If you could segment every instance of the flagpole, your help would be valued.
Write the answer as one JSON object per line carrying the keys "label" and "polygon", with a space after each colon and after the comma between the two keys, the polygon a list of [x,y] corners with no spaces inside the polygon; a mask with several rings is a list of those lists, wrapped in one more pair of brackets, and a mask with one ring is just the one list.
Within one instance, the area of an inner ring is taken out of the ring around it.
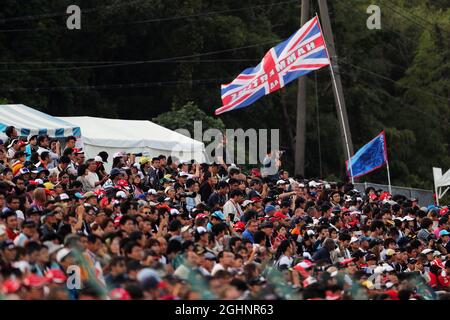
{"label": "flagpole", "polygon": [[[350,170],[351,181],[353,185],[354,183],[354,179],[352,169],[351,161],[351,157],[348,139],[347,132],[345,124],[341,101],[339,95],[340,94],[336,94],[336,98],[340,114],[340,118],[342,122],[345,144],[347,153],[349,172]],[[329,54],[327,46],[325,41],[324,45],[329,60],[329,64],[331,75],[333,85],[336,92],[339,92],[337,86],[333,68],[330,55]],[[321,31],[323,37],[325,40],[325,35],[323,34],[321,29],[320,20],[319,21],[319,27]],[[316,16],[319,20],[319,18],[316,12]]]}
{"label": "flagpole", "polygon": [[391,182],[390,176],[389,161],[386,161],[387,174],[388,182],[389,193],[392,195],[392,191]]}

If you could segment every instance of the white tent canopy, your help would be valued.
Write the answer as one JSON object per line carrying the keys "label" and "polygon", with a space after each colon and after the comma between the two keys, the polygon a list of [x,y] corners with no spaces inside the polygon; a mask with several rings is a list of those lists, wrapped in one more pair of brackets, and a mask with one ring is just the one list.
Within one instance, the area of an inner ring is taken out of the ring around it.
{"label": "white tent canopy", "polygon": [[25,137],[29,135],[47,134],[51,137],[55,137],[59,138],[71,136],[80,136],[80,128],[77,126],[29,107],[22,104],[17,104],[15,105],[0,105],[0,131],[4,131],[9,126],[14,126],[21,137]]}
{"label": "white tent canopy", "polygon": [[170,155],[175,156],[182,160],[189,160],[193,159],[199,162],[204,162],[204,152],[205,148],[203,143],[161,126],[149,121],[143,120],[129,120],[111,119],[84,116],[80,117],[58,117],[60,119],[78,126],[81,128],[81,138],[85,152],[88,157],[93,157],[102,151],[106,151],[109,155],[108,164],[111,164],[113,154],[120,151],[124,151],[128,153],[142,153],[147,156],[152,157],[162,154],[168,156]]}
{"label": "white tent canopy", "polygon": [[442,171],[442,169],[440,168],[433,167],[433,174],[435,187],[437,204],[439,205],[439,199],[441,199],[450,188],[450,170],[448,170],[443,176]]}

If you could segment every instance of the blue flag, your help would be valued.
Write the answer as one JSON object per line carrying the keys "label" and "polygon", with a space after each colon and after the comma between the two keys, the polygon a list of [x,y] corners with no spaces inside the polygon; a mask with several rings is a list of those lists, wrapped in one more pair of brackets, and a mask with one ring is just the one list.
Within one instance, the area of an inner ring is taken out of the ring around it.
{"label": "blue flag", "polygon": [[356,152],[356,154],[350,159],[351,167],[350,169],[349,166],[348,161],[346,161],[347,172],[349,176],[357,177],[362,176],[371,172],[379,168],[384,165],[387,161],[387,149],[386,144],[385,133],[383,130],[380,134]]}

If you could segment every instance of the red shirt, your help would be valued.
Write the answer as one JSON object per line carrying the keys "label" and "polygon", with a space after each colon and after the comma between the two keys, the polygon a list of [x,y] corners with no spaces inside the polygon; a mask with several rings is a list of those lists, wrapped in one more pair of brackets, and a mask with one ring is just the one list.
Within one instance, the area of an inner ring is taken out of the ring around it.
{"label": "red shirt", "polygon": [[20,233],[15,233],[17,232],[9,228],[6,228],[6,232],[8,237],[10,240],[14,240],[18,235]]}

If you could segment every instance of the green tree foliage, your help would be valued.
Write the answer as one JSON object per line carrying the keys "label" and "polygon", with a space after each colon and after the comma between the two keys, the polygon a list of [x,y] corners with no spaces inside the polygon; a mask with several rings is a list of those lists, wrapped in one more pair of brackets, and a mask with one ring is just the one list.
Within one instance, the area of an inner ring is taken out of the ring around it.
{"label": "green tree foliage", "polygon": [[[279,128],[282,136],[281,145],[286,151],[283,161],[290,171],[293,167],[297,88],[296,82],[246,108],[215,117],[213,111],[221,105],[220,84],[229,82],[244,69],[257,64],[269,48],[298,30],[300,18],[300,1],[248,0],[105,0],[98,2],[83,0],[74,1],[82,8],[82,30],[69,31],[66,27],[66,9],[74,0],[31,0],[25,1],[3,0],[0,15],[0,72],[2,79],[0,93],[9,103],[22,103],[57,116],[84,115],[134,119],[152,119],[169,128],[192,128],[194,120],[202,119],[209,126],[233,128]],[[417,187],[432,188],[432,165],[450,169],[450,107],[450,12],[447,0],[344,0],[328,2],[355,151],[384,129],[387,134],[392,181],[396,184]],[[344,160],[334,99],[331,88],[329,68],[324,68],[307,76],[307,118],[306,175],[310,177],[345,177]],[[380,5],[382,30],[370,30],[366,28],[367,8],[371,4]],[[378,170],[360,180],[386,183],[386,170]],[[319,11],[316,1],[312,1],[311,16]]]}
{"label": "green tree foliage", "polygon": [[194,121],[201,121],[202,129],[204,130],[211,129],[218,129],[222,131],[225,129],[225,126],[221,119],[215,118],[206,114],[206,113],[197,107],[192,101],[180,108],[174,108],[170,111],[162,114],[152,120],[156,123],[160,125],[173,130],[180,129],[185,129],[189,131],[193,138],[194,130]]}

